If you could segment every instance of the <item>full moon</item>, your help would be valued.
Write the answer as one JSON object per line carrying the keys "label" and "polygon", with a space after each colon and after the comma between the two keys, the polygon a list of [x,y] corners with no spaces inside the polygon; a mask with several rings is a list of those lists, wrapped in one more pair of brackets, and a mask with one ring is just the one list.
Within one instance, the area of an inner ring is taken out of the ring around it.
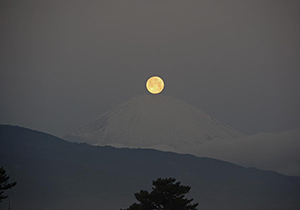
{"label": "full moon", "polygon": [[149,92],[153,94],[157,94],[161,93],[164,88],[164,82],[160,77],[156,76],[153,76],[149,78],[146,83],[146,87]]}

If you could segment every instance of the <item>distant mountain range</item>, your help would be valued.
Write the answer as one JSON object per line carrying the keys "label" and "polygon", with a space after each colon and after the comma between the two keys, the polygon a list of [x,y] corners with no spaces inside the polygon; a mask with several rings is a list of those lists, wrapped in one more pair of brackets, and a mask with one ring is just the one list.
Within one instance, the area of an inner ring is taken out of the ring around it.
{"label": "distant mountain range", "polygon": [[206,113],[174,97],[161,94],[157,95],[145,94],[144,95],[136,96],[121,104],[109,111],[105,113],[97,119],[86,124],[62,137],[67,140],[77,142],[84,142],[93,145],[108,145],[120,147],[140,148],[152,148],[180,152],[182,148],[198,146],[214,140],[228,140],[242,136],[244,135],[235,130],[211,117]]}
{"label": "distant mountain range", "polygon": [[[83,143],[71,143],[44,133],[14,126],[0,125],[0,166],[4,166],[12,181],[17,181],[17,186],[13,189],[6,192],[12,199],[12,209],[51,210],[77,210],[82,209],[97,210],[101,209],[110,210],[125,208],[135,201],[133,194],[141,189],[151,189],[151,181],[159,177],[173,177],[185,184],[192,187],[189,197],[194,198],[195,202],[199,202],[199,209],[222,210],[264,210],[268,209],[277,210],[300,210],[300,177],[287,176],[274,172],[242,167],[231,163],[209,158],[203,158],[187,155],[159,151],[151,149],[135,149],[115,148],[108,146],[93,146]],[[0,203],[0,210],[7,209],[7,201]]]}
{"label": "distant mountain range", "polygon": [[165,151],[169,151],[186,154],[192,154],[199,157],[204,156],[228,161],[248,167],[254,167],[266,170],[272,170],[289,175],[295,175],[300,176],[300,129],[276,134],[260,134],[252,136],[246,136],[237,131],[229,126],[222,123],[195,107],[181,100],[171,96],[161,94],[157,95],[143,94],[132,98],[122,103],[98,118],[76,129],[61,138],[74,142],[83,142],[92,145],[107,145],[116,147],[137,148],[150,148]]}

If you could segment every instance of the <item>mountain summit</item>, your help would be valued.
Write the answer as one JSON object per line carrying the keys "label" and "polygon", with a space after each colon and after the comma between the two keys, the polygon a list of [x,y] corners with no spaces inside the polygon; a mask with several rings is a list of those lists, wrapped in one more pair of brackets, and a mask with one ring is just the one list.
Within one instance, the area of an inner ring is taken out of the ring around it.
{"label": "mountain summit", "polygon": [[142,148],[151,148],[172,151],[181,151],[177,148],[191,147],[204,144],[209,141],[233,139],[244,135],[211,117],[206,113],[193,106],[188,104],[181,100],[171,96],[161,94],[157,95],[144,94],[146,95],[136,96],[110,110],[97,119],[82,126],[63,137],[64,139],[75,142],[84,142],[93,145],[109,145],[117,147]]}

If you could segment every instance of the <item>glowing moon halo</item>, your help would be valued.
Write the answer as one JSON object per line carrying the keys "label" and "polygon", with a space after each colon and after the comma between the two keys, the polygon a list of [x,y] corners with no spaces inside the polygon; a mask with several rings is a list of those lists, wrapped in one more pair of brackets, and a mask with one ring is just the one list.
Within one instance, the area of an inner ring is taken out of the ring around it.
{"label": "glowing moon halo", "polygon": [[158,94],[162,92],[164,88],[164,82],[160,77],[156,76],[153,76],[149,78],[146,83],[146,87],[149,92],[153,94]]}

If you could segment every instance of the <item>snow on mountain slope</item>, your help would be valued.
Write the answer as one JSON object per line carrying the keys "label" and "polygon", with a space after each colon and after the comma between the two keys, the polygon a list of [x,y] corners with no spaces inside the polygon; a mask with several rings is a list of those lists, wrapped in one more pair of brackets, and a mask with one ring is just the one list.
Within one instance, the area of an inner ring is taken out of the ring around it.
{"label": "snow on mountain slope", "polygon": [[228,141],[214,141],[200,147],[183,148],[180,152],[192,154],[198,156],[202,156],[215,158],[231,162],[248,167],[254,167],[265,170],[273,170],[288,175],[300,176],[300,129],[296,129],[277,133],[260,133],[255,135],[238,138]]}
{"label": "snow on mountain slope", "polygon": [[300,130],[288,131],[276,134],[270,134],[262,133],[251,136],[245,136],[211,117],[204,112],[172,96],[158,95],[152,95],[148,94],[134,97],[105,113],[97,119],[86,124],[66,135],[63,138],[70,141],[77,142],[84,142],[93,145],[109,145],[117,147],[140,148],[151,148],[165,151],[169,151],[192,154],[201,157],[208,157],[215,158],[231,162],[248,167],[254,167],[266,170],[272,170],[289,175],[295,175],[300,176],[300,157],[299,153],[300,147]]}
{"label": "snow on mountain slope", "polygon": [[161,94],[157,95],[144,94],[146,95],[136,96],[121,104],[104,114],[97,119],[88,123],[66,135],[63,138],[70,141],[83,142],[93,145],[109,145],[118,147],[147,148],[152,148],[164,150],[180,152],[181,148],[202,145],[208,142],[216,140],[228,140],[243,136],[242,134],[209,116],[208,114],[174,97]]}

